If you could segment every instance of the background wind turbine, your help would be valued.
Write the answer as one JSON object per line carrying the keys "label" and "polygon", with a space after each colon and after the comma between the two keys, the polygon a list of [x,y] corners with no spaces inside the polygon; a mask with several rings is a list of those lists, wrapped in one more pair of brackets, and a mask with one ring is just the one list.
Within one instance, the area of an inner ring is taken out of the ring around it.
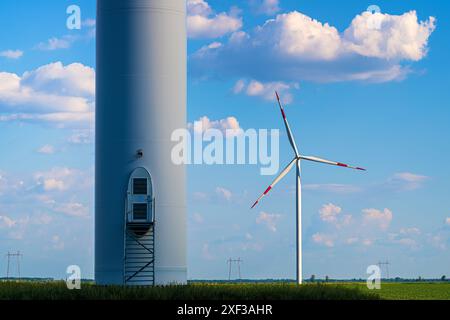
{"label": "background wind turbine", "polygon": [[365,168],[351,166],[340,162],[331,161],[311,156],[306,156],[300,155],[290,128],[284,109],[281,103],[280,98],[277,92],[275,92],[279,107],[283,118],[289,141],[294,152],[294,158],[276,178],[258,199],[254,203],[251,208],[254,208],[262,198],[268,194],[278,182],[282,180],[290,171],[296,165],[296,249],[296,279],[298,284],[302,284],[302,227],[301,204],[301,168],[300,164],[301,160],[304,160],[333,165],[353,169],[365,171]]}

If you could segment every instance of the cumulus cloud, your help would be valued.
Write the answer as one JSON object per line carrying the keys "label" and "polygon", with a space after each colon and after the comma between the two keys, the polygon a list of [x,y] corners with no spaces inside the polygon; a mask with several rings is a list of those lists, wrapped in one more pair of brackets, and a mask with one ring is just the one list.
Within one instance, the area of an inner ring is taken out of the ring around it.
{"label": "cumulus cloud", "polygon": [[369,225],[373,225],[377,226],[383,230],[386,230],[389,226],[392,220],[393,216],[392,211],[386,208],[382,211],[377,209],[364,209],[363,212],[364,217],[363,218],[365,223]]}
{"label": "cumulus cloud", "polygon": [[10,59],[16,59],[14,60],[21,58],[23,55],[24,54],[23,51],[19,50],[5,50],[0,52],[0,57],[2,57]]}
{"label": "cumulus cloud", "polygon": [[303,80],[323,82],[346,81],[360,81],[383,82],[403,79],[411,70],[403,63],[418,61],[427,55],[429,38],[435,28],[435,21],[433,17],[420,22],[415,11],[408,12],[401,15],[393,15],[385,14],[379,29],[367,27],[372,13],[365,12],[355,17],[349,27],[342,32],[330,24],[321,22],[296,11],[277,15],[249,33],[238,31],[231,35],[228,40],[212,48],[204,47],[190,57],[191,72],[193,76],[224,76],[255,79],[259,81],[269,81],[296,82]]}
{"label": "cumulus cloud", "polygon": [[89,210],[87,207],[80,203],[76,202],[68,202],[70,203],[65,203],[59,204],[54,207],[54,211],[65,214],[69,216],[78,217],[88,217],[89,215]]}
{"label": "cumulus cloud", "polygon": [[73,131],[71,135],[69,136],[67,140],[69,143],[76,144],[89,144],[93,142],[93,139],[94,133],[92,129],[84,129],[82,130],[77,130]]}
{"label": "cumulus cloud", "polygon": [[391,233],[388,238],[390,243],[397,244],[404,246],[411,249],[416,249],[420,247],[420,238],[421,232],[419,228],[413,227],[409,227],[411,228],[401,228],[398,233]]}
{"label": "cumulus cloud", "polygon": [[70,181],[72,180],[74,175],[74,171],[68,168],[54,168],[49,171],[43,172],[39,172],[35,173],[34,178],[36,181],[37,185],[42,187],[44,191],[64,191],[68,189]]}
{"label": "cumulus cloud", "polygon": [[363,56],[385,59],[402,59],[414,61],[421,60],[428,52],[427,46],[429,37],[435,28],[436,19],[432,16],[426,21],[419,22],[416,11],[411,11],[399,16],[386,14],[376,13],[379,27],[374,28],[369,21],[374,17],[372,13],[366,11],[360,15],[356,16],[349,27],[344,33],[345,45],[347,46],[346,50],[359,54]]}
{"label": "cumulus cloud", "polygon": [[314,227],[311,233],[311,238],[314,244],[330,247],[341,245],[345,246],[349,245],[356,246],[370,246],[376,243],[392,243],[401,244],[406,241],[399,242],[400,239],[413,238],[420,234],[419,230],[415,228],[402,228],[398,233],[388,233],[393,216],[392,210],[386,209],[382,210],[372,209],[363,209],[359,215],[354,215],[347,213],[340,207],[334,204],[330,203],[322,206],[318,212],[318,216],[315,220]]}
{"label": "cumulus cloud", "polygon": [[4,216],[0,215],[0,228],[2,227],[7,228],[11,228],[15,226],[17,222],[9,217],[8,216]]}
{"label": "cumulus cloud", "polygon": [[92,184],[90,173],[79,170],[66,167],[54,167],[49,170],[45,171],[41,171],[34,173],[33,177],[36,188],[38,190],[49,192],[60,192],[75,188],[82,189],[88,189]]}
{"label": "cumulus cloud", "polygon": [[279,2],[279,0],[250,0],[250,3],[249,3],[252,8],[254,12],[258,14],[273,15],[280,11]]}
{"label": "cumulus cloud", "polygon": [[45,154],[53,154],[55,153],[55,149],[54,146],[47,144],[48,145],[44,145],[37,150],[38,153]]}
{"label": "cumulus cloud", "polygon": [[272,232],[276,232],[277,230],[277,225],[278,221],[281,217],[281,215],[279,214],[272,214],[265,212],[262,211],[256,219],[256,223],[259,224],[263,224]]}
{"label": "cumulus cloud", "polygon": [[290,103],[293,101],[293,97],[290,91],[292,89],[299,89],[299,83],[270,82],[264,83],[256,80],[252,80],[248,82],[244,79],[241,79],[236,82],[232,91],[236,94],[244,93],[248,96],[255,97],[259,97],[265,100],[270,101],[276,101],[275,92],[276,91],[279,93],[284,103]]}
{"label": "cumulus cloud", "polygon": [[320,233],[317,233],[312,236],[313,241],[318,244],[323,245],[327,247],[334,247],[334,242],[333,238],[329,235]]}
{"label": "cumulus cloud", "polygon": [[19,218],[12,218],[8,216],[4,215],[0,215],[0,229],[5,229],[6,231],[6,235],[10,238],[15,240],[19,240],[23,239],[24,234],[27,227],[30,223],[35,223],[29,218],[31,217],[27,216]]}
{"label": "cumulus cloud", "polygon": [[240,126],[239,121],[234,117],[228,117],[223,119],[215,120],[210,120],[207,116],[203,116],[197,120],[193,123],[188,123],[188,128],[192,130],[197,133],[202,133],[209,129],[216,129],[220,131],[227,136],[233,136],[241,134],[243,130]]}
{"label": "cumulus cloud", "polygon": [[56,62],[38,68],[38,69],[26,72],[22,76],[12,73],[0,72],[0,121],[38,121],[55,124],[61,126],[71,124],[86,125],[92,122],[94,113],[95,73],[93,69],[79,63],[75,63],[65,66],[60,62]]}
{"label": "cumulus cloud", "polygon": [[187,22],[188,36],[191,38],[199,38],[208,39],[221,37],[231,32],[239,30],[242,26],[242,18],[238,16],[240,10],[232,9],[229,14],[224,12],[216,14],[205,0],[187,0]]}
{"label": "cumulus cloud", "polygon": [[226,200],[227,201],[231,201],[233,195],[231,191],[225,188],[221,187],[217,187],[215,191],[217,196],[219,196],[221,198]]}
{"label": "cumulus cloud", "polygon": [[322,221],[329,222],[336,222],[337,220],[338,215],[342,212],[342,208],[331,203],[330,203],[322,206],[322,207],[319,211],[320,217]]}
{"label": "cumulus cloud", "polygon": [[36,47],[36,49],[44,51],[52,51],[62,49],[66,49],[70,48],[75,39],[73,36],[65,36],[61,38],[59,38],[53,37],[44,42],[40,42]]}

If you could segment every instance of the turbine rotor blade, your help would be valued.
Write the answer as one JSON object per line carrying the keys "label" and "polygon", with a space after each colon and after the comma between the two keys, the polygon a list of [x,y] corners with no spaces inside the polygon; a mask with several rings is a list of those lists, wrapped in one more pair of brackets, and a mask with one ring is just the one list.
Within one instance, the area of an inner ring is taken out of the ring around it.
{"label": "turbine rotor blade", "polygon": [[278,103],[283,119],[286,129],[288,135],[289,141],[297,157],[299,156],[298,150],[293,136],[283,107],[281,102],[280,97],[277,91],[275,91],[276,96]]}
{"label": "turbine rotor blade", "polygon": [[366,171],[366,169],[359,167],[351,166],[347,164],[342,163],[328,160],[312,156],[300,156],[299,159],[311,161],[321,163],[338,166],[348,168],[357,170]]}
{"label": "turbine rotor blade", "polygon": [[277,183],[281,181],[290,171],[292,168],[299,160],[298,158],[294,158],[286,167],[275,179],[270,185],[264,192],[255,202],[252,206],[251,208],[253,209],[259,202],[259,201],[271,191]]}

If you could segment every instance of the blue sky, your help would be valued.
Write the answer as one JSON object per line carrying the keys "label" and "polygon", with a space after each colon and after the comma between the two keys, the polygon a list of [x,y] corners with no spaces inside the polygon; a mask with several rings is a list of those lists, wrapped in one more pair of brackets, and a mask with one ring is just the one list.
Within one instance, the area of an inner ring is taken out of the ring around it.
{"label": "blue sky", "polygon": [[[286,111],[301,152],[366,167],[369,171],[362,173],[311,163],[303,163],[304,276],[343,278],[364,277],[367,266],[382,260],[391,261],[390,274],[406,277],[438,277],[450,273],[450,171],[448,167],[450,126],[449,91],[449,5],[447,1],[376,1],[384,15],[380,30],[367,30],[364,12],[371,2],[349,1],[336,5],[335,1],[243,1],[191,0],[188,20],[189,38],[188,117],[189,123],[206,116],[213,128],[220,120],[230,126],[237,121],[242,129],[256,128],[281,129],[281,165],[287,164],[292,155],[272,93],[276,87],[287,102]],[[19,250],[24,253],[22,275],[62,277],[68,265],[79,264],[85,277],[93,277],[93,130],[95,58],[95,1],[1,1],[0,16],[3,27],[0,34],[0,253]],[[189,278],[221,279],[227,277],[226,259],[242,257],[242,276],[250,278],[293,278],[295,263],[294,174],[289,174],[253,212],[248,208],[274,177],[260,175],[259,166],[204,166],[188,167],[189,257]],[[83,25],[82,30],[68,30],[66,9],[71,3],[81,6]],[[0,276],[7,269],[3,258],[0,262]]]}

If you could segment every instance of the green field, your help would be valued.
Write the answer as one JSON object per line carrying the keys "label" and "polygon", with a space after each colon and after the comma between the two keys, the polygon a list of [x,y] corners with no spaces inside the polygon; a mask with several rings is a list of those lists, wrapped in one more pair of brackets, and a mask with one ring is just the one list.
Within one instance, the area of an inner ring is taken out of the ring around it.
{"label": "green field", "polygon": [[292,284],[272,283],[257,284],[253,283],[249,284],[241,283],[237,284],[215,283],[196,283],[185,286],[153,287],[142,288],[122,287],[115,286],[103,287],[84,283],[81,290],[75,290],[71,291],[67,289],[64,282],[0,282],[0,300],[132,300],[347,300],[410,299],[418,300],[431,299],[450,299],[450,283],[392,283],[382,284],[381,290],[371,291],[366,288],[365,284],[357,283],[308,284],[298,287]]}
{"label": "green field", "polygon": [[[429,283],[385,283],[381,285],[381,289],[375,291],[382,299],[397,300],[450,300],[450,282],[431,282]],[[345,286],[353,288],[357,287],[364,292],[374,292],[367,289],[366,284],[346,284]]]}

